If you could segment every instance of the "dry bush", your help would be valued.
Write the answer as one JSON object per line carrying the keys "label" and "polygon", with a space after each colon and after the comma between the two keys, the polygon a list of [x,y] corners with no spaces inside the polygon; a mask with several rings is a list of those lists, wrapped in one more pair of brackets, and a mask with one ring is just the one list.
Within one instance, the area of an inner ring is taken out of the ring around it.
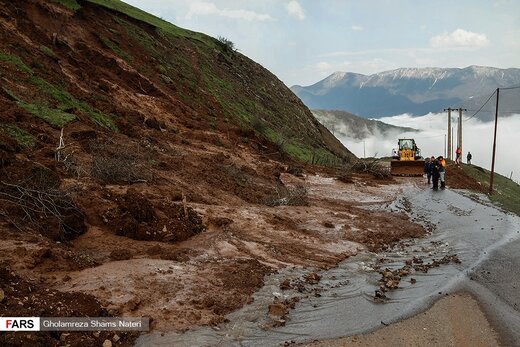
{"label": "dry bush", "polygon": [[346,183],[353,183],[353,172],[351,167],[344,167],[337,178],[340,181]]}
{"label": "dry bush", "polygon": [[28,225],[50,238],[56,240],[69,240],[84,232],[86,228],[84,222],[85,216],[81,209],[77,206],[69,194],[59,189],[59,181],[48,175],[44,169],[33,171],[33,175],[24,181],[15,183],[0,181],[0,199],[4,207],[0,213],[10,221],[18,230],[22,231],[24,225]]}
{"label": "dry bush", "polygon": [[269,197],[265,200],[264,204],[271,207],[278,206],[308,206],[308,191],[306,187],[302,185],[293,187],[277,186],[276,189],[276,193]]}
{"label": "dry bush", "polygon": [[245,187],[250,186],[253,182],[253,181],[252,177],[245,172],[245,167],[237,167],[236,165],[232,164],[228,164],[224,165],[219,165],[220,168],[228,175],[233,178],[233,179],[237,185],[241,187]]}
{"label": "dry bush", "polygon": [[354,172],[363,173],[368,173],[372,174],[375,178],[380,179],[391,179],[392,177],[389,169],[381,164],[379,161],[375,160],[365,161],[367,160],[359,160],[350,166],[350,171]]}
{"label": "dry bush", "polygon": [[104,142],[94,141],[90,143],[90,148],[92,155],[91,175],[106,184],[134,183],[141,182],[146,182],[152,179],[152,175],[148,168],[143,164],[144,160],[140,158],[138,150],[118,145],[116,149],[111,142]]}

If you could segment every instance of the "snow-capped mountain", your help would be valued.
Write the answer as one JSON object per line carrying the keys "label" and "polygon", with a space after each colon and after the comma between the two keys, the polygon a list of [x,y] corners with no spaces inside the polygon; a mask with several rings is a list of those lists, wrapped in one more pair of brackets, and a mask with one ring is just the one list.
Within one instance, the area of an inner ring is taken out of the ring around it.
{"label": "snow-capped mountain", "polygon": [[[438,112],[447,107],[464,107],[470,109],[480,106],[478,102],[483,102],[496,88],[520,85],[520,68],[501,69],[492,67],[474,66],[463,68],[404,68],[368,75],[346,72],[336,72],[316,84],[307,87],[293,86],[292,90],[310,109],[332,109],[343,110],[357,114],[364,117],[376,118],[405,113],[420,115],[430,112]],[[509,97],[505,94],[503,100],[501,94],[501,107],[519,110],[518,95]],[[483,112],[479,117],[488,118],[490,115]]]}

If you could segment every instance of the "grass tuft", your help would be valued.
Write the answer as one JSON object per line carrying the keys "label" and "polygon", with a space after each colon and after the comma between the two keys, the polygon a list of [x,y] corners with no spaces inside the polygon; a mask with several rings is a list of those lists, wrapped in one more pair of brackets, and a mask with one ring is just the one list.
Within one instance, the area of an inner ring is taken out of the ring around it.
{"label": "grass tuft", "polygon": [[53,0],[53,1],[62,5],[72,11],[75,11],[81,8],[81,6],[74,0]]}
{"label": "grass tuft", "polygon": [[101,39],[103,43],[106,47],[110,49],[117,55],[123,59],[128,62],[131,62],[132,60],[131,56],[121,49],[118,44],[105,37],[102,37]]}
{"label": "grass tuft", "polygon": [[17,141],[20,146],[27,148],[33,148],[36,144],[36,140],[31,134],[24,130],[13,124],[6,124],[4,125],[0,125],[0,129],[13,139]]}
{"label": "grass tuft", "polygon": [[[494,175],[494,193],[489,196],[490,200],[496,203],[501,207],[520,216],[520,185],[506,177],[496,173]],[[489,187],[490,171],[474,165],[461,164],[462,169],[469,175],[486,187]]]}
{"label": "grass tuft", "polygon": [[76,116],[74,115],[58,109],[54,109],[42,104],[31,104],[19,101],[21,102],[17,102],[18,105],[30,113],[44,120],[51,125],[58,127],[62,127],[66,124],[76,119]]}

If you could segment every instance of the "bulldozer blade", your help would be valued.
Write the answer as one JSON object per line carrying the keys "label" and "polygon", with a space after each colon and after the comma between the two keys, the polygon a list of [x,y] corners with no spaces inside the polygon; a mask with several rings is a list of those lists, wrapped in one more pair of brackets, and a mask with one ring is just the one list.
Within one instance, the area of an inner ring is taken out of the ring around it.
{"label": "bulldozer blade", "polygon": [[397,160],[393,160],[391,163],[391,174],[397,176],[422,176],[424,173],[424,160],[403,161]]}

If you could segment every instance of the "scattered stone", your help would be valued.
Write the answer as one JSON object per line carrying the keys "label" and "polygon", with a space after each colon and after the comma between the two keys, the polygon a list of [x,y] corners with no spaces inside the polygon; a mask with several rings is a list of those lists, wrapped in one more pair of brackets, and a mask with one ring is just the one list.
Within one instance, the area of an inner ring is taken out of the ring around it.
{"label": "scattered stone", "polygon": [[102,347],[112,347],[112,342],[109,340],[107,339],[103,342]]}
{"label": "scattered stone", "polygon": [[334,224],[328,221],[324,221],[323,224],[324,227],[329,228],[334,228]]}
{"label": "scattered stone", "polygon": [[99,338],[100,334],[100,331],[96,331],[91,334],[96,338]]}
{"label": "scattered stone", "polygon": [[113,338],[112,336],[112,340],[115,344],[116,343],[120,340],[120,337],[116,334],[114,334]]}
{"label": "scattered stone", "polygon": [[311,272],[311,273],[305,275],[304,278],[307,283],[312,284],[317,284],[321,280],[321,276],[320,276],[316,273],[315,272]]}
{"label": "scattered stone", "polygon": [[0,302],[4,302],[3,301],[5,298],[5,294],[3,290],[1,288],[0,290]]}
{"label": "scattered stone", "polygon": [[283,303],[273,303],[275,304],[270,304],[268,308],[268,312],[270,316],[281,317],[285,316],[286,315],[288,311],[286,307]]}
{"label": "scattered stone", "polygon": [[280,285],[280,289],[283,290],[287,290],[292,289],[292,287],[289,279],[285,279]]}
{"label": "scattered stone", "polygon": [[[402,268],[394,270],[387,268],[378,271],[383,276],[380,280],[381,284],[379,289],[375,291],[374,300],[379,301],[386,299],[385,291],[398,288],[401,279],[409,275],[414,271],[427,273],[429,269],[451,263],[461,263],[457,255],[447,255],[440,259],[433,259],[431,263],[425,263],[421,258],[414,256],[412,260],[407,260]],[[417,279],[411,278],[409,283],[415,284]]]}

